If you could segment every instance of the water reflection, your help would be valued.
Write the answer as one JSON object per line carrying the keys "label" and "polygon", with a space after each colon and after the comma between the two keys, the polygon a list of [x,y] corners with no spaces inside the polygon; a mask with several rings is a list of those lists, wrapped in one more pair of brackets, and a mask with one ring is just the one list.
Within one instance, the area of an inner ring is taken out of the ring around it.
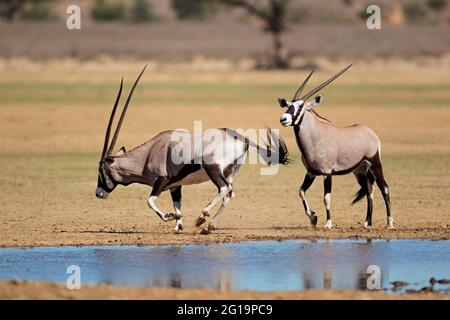
{"label": "water reflection", "polygon": [[391,288],[390,281],[401,280],[421,285],[433,276],[437,278],[450,278],[450,241],[434,241],[406,240],[384,241],[320,240],[316,241],[294,240],[280,242],[271,241],[234,243],[207,245],[185,245],[142,247],[131,246],[97,247],[55,247],[31,249],[0,249],[0,279],[10,279],[14,277],[23,279],[65,282],[67,266],[74,264],[80,266],[82,273],[82,283],[102,283],[126,286],[188,288],[204,286],[221,291],[244,289],[264,291],[316,289],[367,289],[367,266],[376,265],[381,269],[381,288]]}

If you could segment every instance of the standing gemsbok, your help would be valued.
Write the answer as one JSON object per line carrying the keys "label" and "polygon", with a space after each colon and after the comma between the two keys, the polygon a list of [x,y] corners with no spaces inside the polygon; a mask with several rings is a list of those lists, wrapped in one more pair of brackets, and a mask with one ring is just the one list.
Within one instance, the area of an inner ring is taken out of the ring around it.
{"label": "standing gemsbok", "polygon": [[[132,183],[138,183],[152,186],[152,190],[148,200],[148,205],[164,221],[176,220],[175,231],[182,230],[181,197],[181,186],[200,183],[211,180],[218,190],[218,194],[203,210],[196,223],[197,228],[205,224],[210,211],[218,203],[222,200],[222,204],[208,225],[201,230],[204,234],[214,229],[216,220],[228,204],[233,196],[233,179],[240,167],[244,162],[249,147],[255,148],[267,164],[288,163],[288,155],[285,142],[269,129],[267,130],[268,139],[267,144],[263,147],[255,143],[232,129],[211,129],[199,134],[191,133],[184,130],[171,130],[162,132],[143,144],[128,152],[123,147],[113,156],[113,150],[130,101],[135,88],[145,69],[144,68],[135,82],[127,99],[109,147],[109,138],[114,117],[122,91],[123,79],[110,118],[106,132],[103,150],[99,164],[98,181],[96,192],[98,198],[106,199],[108,195],[118,185],[128,185]],[[175,213],[164,213],[155,203],[161,192],[166,190],[170,190]]]}
{"label": "standing gemsbok", "polygon": [[318,95],[311,101],[306,101],[317,93],[351,67],[350,65],[331,78],[306,94],[301,96],[303,90],[314,71],[311,72],[298,89],[291,102],[284,99],[278,99],[280,106],[287,109],[280,119],[280,123],[284,126],[293,126],[296,142],[301,152],[302,160],[307,172],[299,191],[305,210],[314,228],[317,224],[317,216],[309,207],[305,193],[313,182],[316,176],[320,175],[324,177],[324,202],[326,209],[327,220],[324,229],[331,229],[332,225],[330,213],[332,175],[341,175],[353,172],[361,188],[356,194],[352,204],[360,200],[365,196],[367,200],[367,213],[364,225],[366,228],[372,225],[373,197],[373,185],[375,180],[380,190],[386,205],[388,228],[394,228],[393,221],[390,211],[390,203],[389,188],[383,176],[380,150],[381,146],[379,138],[370,128],[359,124],[346,127],[337,127],[328,120],[322,117],[314,111],[313,107],[321,103],[324,95]]}

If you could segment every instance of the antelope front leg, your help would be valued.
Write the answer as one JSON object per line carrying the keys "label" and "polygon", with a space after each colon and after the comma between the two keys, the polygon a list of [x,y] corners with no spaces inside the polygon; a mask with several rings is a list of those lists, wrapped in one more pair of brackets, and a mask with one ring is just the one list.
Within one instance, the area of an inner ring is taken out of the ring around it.
{"label": "antelope front leg", "polygon": [[224,175],[223,170],[216,164],[204,164],[203,167],[208,176],[216,187],[217,187],[218,191],[217,195],[214,198],[202,211],[202,213],[196,222],[196,227],[199,227],[206,222],[206,217],[210,217],[209,211],[230,192],[232,191],[232,186],[227,180]]}
{"label": "antelope front leg", "polygon": [[210,203],[203,209],[202,208],[202,213],[200,217],[198,218],[196,222],[196,226],[198,227],[205,223],[206,221],[206,217],[210,217],[209,211],[230,192],[231,192],[231,186],[223,186],[219,188],[219,192],[218,193]]}
{"label": "antelope front leg", "polygon": [[306,194],[306,192],[312,184],[315,178],[315,175],[309,172],[308,171],[301,186],[299,192],[299,196],[301,197],[303,204],[305,212],[309,218],[312,226],[316,228],[317,222],[317,216],[316,216],[314,211],[311,210],[307,201]]}
{"label": "antelope front leg", "polygon": [[223,199],[222,205],[221,206],[211,220],[208,226],[208,229],[211,230],[215,230],[216,228],[216,226],[217,220],[228,205],[231,200],[234,196],[233,191],[230,191]]}
{"label": "antelope front leg", "polygon": [[176,225],[174,229],[176,233],[177,233],[182,230],[183,230],[182,220],[181,207],[181,197],[182,199],[181,190],[181,186],[173,188],[170,189],[173,206],[175,211],[175,215],[179,217],[180,218],[176,218]]}
{"label": "antelope front leg", "polygon": [[331,199],[332,175],[327,175],[329,176],[324,176],[324,202],[326,209],[326,213],[327,219],[326,223],[324,227],[325,230],[330,230],[332,229],[332,225],[330,213]]}
{"label": "antelope front leg", "polygon": [[156,202],[157,199],[161,193],[165,185],[168,180],[166,177],[161,177],[161,176],[156,179],[152,191],[148,199],[148,204],[151,209],[165,222],[177,219],[177,220],[181,218],[181,216],[175,213],[170,213],[166,214],[161,210],[157,207]]}

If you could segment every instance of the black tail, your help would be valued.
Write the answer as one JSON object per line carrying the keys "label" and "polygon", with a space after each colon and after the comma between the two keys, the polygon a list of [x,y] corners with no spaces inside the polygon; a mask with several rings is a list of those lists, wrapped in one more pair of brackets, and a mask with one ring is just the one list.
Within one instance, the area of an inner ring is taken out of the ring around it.
{"label": "black tail", "polygon": [[352,205],[356,203],[369,194],[368,186],[369,182],[371,186],[375,182],[375,178],[371,170],[368,170],[366,175],[360,175],[356,176],[357,180],[361,187],[356,193],[352,202],[351,203]]}
{"label": "black tail", "polygon": [[[279,164],[285,165],[291,162],[286,144],[284,140],[279,136],[274,133],[270,128],[267,128],[267,142],[264,143],[264,147],[257,145],[256,147],[258,152],[269,165],[273,164],[272,161],[272,153],[277,154],[276,160],[277,159]],[[275,141],[275,146],[272,145]]]}
{"label": "black tail", "polygon": [[[262,146],[254,142],[236,131],[227,129],[223,130],[229,130],[229,134],[235,139],[239,139],[241,141],[245,141],[245,150],[248,151],[249,147],[255,148],[258,153],[263,159],[266,163],[270,165],[279,163],[285,165],[291,162],[286,144],[284,140],[276,134],[272,132],[271,128],[267,128],[267,140]],[[276,160],[273,159],[272,154],[277,155]]]}

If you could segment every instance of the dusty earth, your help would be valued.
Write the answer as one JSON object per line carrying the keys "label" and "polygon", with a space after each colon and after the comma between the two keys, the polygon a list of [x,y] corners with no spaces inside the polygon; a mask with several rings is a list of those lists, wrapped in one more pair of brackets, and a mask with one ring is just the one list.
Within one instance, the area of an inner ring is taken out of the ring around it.
{"label": "dusty earth", "polygon": [[[141,186],[118,187],[106,201],[96,199],[94,194],[97,178],[97,167],[107,121],[121,76],[125,75],[126,91],[145,62],[90,61],[81,63],[69,60],[36,63],[21,59],[0,61],[0,165],[3,170],[0,179],[0,246],[92,245],[97,244],[156,244],[304,238],[397,238],[450,239],[450,89],[449,58],[439,60],[412,62],[387,61],[356,64],[347,74],[325,91],[325,102],[316,111],[340,126],[362,122],[375,130],[381,138],[385,175],[390,187],[396,230],[385,230],[386,216],[380,193],[375,194],[374,225],[370,231],[361,227],[365,216],[365,200],[354,206],[348,205],[358,188],[353,175],[336,177],[333,182],[332,205],[333,231],[322,231],[326,213],[322,201],[322,180],[318,179],[308,192],[309,201],[319,218],[318,229],[311,229],[298,197],[298,188],[305,174],[291,128],[281,128],[278,121],[281,111],[276,102],[277,97],[290,97],[307,71],[270,72],[221,69],[217,71],[189,66],[167,67],[151,64],[136,93],[122,130],[117,147],[124,144],[131,149],[163,130],[174,128],[193,129],[194,120],[201,120],[203,127],[262,128],[269,126],[278,129],[287,143],[294,163],[279,169],[277,175],[267,176],[260,175],[261,165],[245,165],[234,182],[236,197],[221,218],[218,230],[208,235],[200,235],[193,222],[216,192],[211,183],[185,187],[183,193],[184,232],[177,234],[173,232],[174,223],[163,223],[146,205],[149,188]],[[22,284],[17,286],[1,282],[0,296],[19,297],[31,286],[44,286],[53,297],[94,297],[113,289],[105,287],[74,293],[65,293],[57,286],[41,284]],[[347,63],[333,63],[319,60],[320,69],[311,83],[315,85]],[[169,194],[164,194],[159,200],[159,206],[170,213],[172,209]],[[167,297],[182,297],[185,291],[166,289]],[[129,297],[128,289],[121,289],[110,296]],[[253,296],[270,297],[261,293],[245,293],[242,297]],[[153,289],[142,289],[149,298],[154,294]],[[293,297],[312,297],[309,293],[296,293]],[[334,292],[322,292],[317,297],[333,296]],[[338,293],[349,298],[356,293]],[[376,297],[365,292],[361,297]]]}
{"label": "dusty earth", "polygon": [[[353,175],[334,177],[332,199],[332,217],[335,228],[331,231],[322,231],[325,215],[322,199],[322,180],[318,178],[308,192],[309,202],[319,216],[318,230],[311,229],[298,197],[298,189],[305,172],[290,128],[281,128],[278,121],[281,110],[276,104],[276,97],[290,97],[304,72],[203,71],[177,68],[161,70],[159,66],[150,65],[136,94],[119,138],[118,147],[124,143],[129,150],[163,130],[170,128],[193,129],[193,122],[201,119],[203,127],[262,128],[267,126],[278,129],[287,143],[294,163],[279,169],[277,174],[269,176],[260,175],[261,165],[247,165],[242,168],[235,182],[235,197],[219,222],[219,230],[207,236],[199,235],[193,222],[216,192],[211,183],[185,187],[183,193],[184,232],[178,235],[173,232],[174,223],[163,223],[147,206],[146,199],[150,191],[147,187],[135,185],[117,188],[105,202],[94,197],[99,156],[105,129],[120,77],[124,75],[128,88],[144,62],[115,63],[106,61],[78,63],[70,60],[44,63],[36,63],[20,60],[7,60],[0,62],[0,164],[4,171],[0,178],[0,246],[11,246],[117,244],[151,244],[305,238],[409,238],[450,239],[450,200],[447,196],[450,190],[450,77],[447,60],[430,63],[425,67],[414,63],[394,62],[363,64],[357,65],[325,92],[325,102],[318,109],[319,113],[340,125],[363,123],[374,129],[381,138],[385,175],[390,187],[396,231],[385,230],[386,217],[380,193],[375,194],[374,226],[370,231],[362,228],[365,212],[365,200],[354,206],[348,205],[358,188]],[[313,84],[325,78],[344,63],[335,66],[324,62]],[[159,201],[160,207],[169,212],[173,210],[169,194],[163,194]]]}
{"label": "dusty earth", "polygon": [[62,285],[36,282],[0,281],[0,299],[106,299],[122,299],[127,300],[152,299],[170,300],[174,299],[187,300],[210,299],[224,299],[228,300],[241,299],[262,299],[266,300],[283,299],[299,299],[303,300],[326,299],[346,299],[344,300],[353,299],[363,300],[372,299],[438,299],[449,300],[450,296],[445,294],[429,293],[412,293],[397,295],[393,295],[382,292],[331,290],[309,290],[298,292],[281,291],[277,292],[261,292],[244,290],[221,292],[206,288],[188,289],[162,288],[128,288],[105,285],[85,286],[78,290],[70,290]]}

